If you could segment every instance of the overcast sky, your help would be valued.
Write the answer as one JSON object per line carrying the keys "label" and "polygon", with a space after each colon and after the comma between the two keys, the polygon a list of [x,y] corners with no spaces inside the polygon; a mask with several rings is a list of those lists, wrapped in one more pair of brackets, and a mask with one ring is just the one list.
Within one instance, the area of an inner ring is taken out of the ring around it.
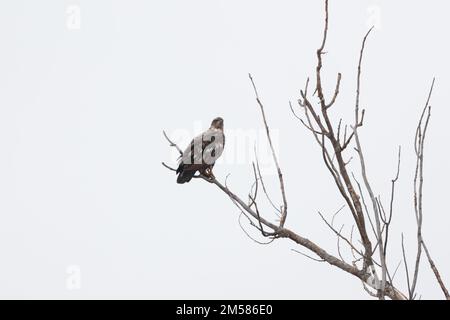
{"label": "overcast sky", "polygon": [[[315,0],[289,1],[233,0],[151,1],[76,0],[14,1],[0,2],[0,298],[169,298],[368,299],[359,280],[328,264],[314,262],[290,250],[301,249],[284,239],[263,247],[250,240],[239,227],[237,209],[220,190],[200,180],[177,186],[175,174],[161,166],[161,160],[175,165],[175,154],[161,135],[164,129],[183,148],[195,134],[207,128],[214,116],[225,118],[226,149],[215,169],[215,175],[222,183],[229,173],[228,186],[246,200],[252,181],[253,149],[257,145],[268,186],[275,201],[281,201],[275,173],[268,157],[261,119],[247,75],[251,71],[263,100],[285,176],[289,207],[286,225],[337,256],[336,240],[317,215],[318,209],[328,218],[344,204],[323,164],[320,151],[311,136],[290,113],[288,100],[296,101],[307,77],[314,75],[316,49],[320,45],[323,22],[323,2]],[[450,179],[449,154],[450,48],[446,34],[450,27],[448,1],[330,0],[330,34],[325,50],[323,77],[326,95],[332,95],[337,72],[343,72],[341,95],[332,112],[335,123],[341,117],[350,123],[353,113],[356,67],[362,37],[373,23],[376,27],[367,44],[364,64],[361,104],[366,110],[365,124],[360,133],[366,153],[369,177],[377,194],[387,203],[396,165],[397,146],[402,145],[403,157],[393,222],[389,264],[393,271],[400,260],[400,232],[404,232],[408,259],[411,269],[416,251],[415,220],[412,203],[414,159],[413,143],[415,128],[434,75],[437,82],[432,100],[433,112],[426,144],[423,235],[445,281],[450,284],[448,183]],[[423,263],[417,291],[425,298],[443,298],[427,264]],[[344,210],[335,220],[348,235],[352,226],[349,212]],[[404,269],[400,267],[395,282],[399,288],[406,289]],[[276,219],[269,205],[262,200],[261,209],[267,219]],[[359,172],[356,160],[351,162],[352,171]],[[345,247],[342,252],[350,262],[351,256]]]}

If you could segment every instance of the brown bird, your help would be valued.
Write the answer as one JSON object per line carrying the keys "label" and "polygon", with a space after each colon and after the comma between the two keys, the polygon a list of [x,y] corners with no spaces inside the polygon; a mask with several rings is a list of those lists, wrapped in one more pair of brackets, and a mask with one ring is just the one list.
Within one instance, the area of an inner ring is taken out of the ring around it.
{"label": "brown bird", "polygon": [[201,174],[211,179],[215,178],[212,171],[215,162],[222,154],[225,146],[224,121],[221,117],[217,117],[212,122],[210,128],[198,136],[194,138],[190,144],[180,157],[178,169],[175,171],[178,175],[177,179],[177,183],[182,184],[188,182],[193,178],[197,171]]}

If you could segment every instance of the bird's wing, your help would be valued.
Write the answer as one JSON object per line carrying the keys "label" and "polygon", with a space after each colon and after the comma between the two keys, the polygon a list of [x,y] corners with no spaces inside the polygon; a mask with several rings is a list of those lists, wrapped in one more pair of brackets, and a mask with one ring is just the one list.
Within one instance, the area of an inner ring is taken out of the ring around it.
{"label": "bird's wing", "polygon": [[222,155],[224,149],[225,141],[225,137],[223,131],[217,130],[211,130],[211,129],[205,132],[206,136],[204,139],[207,143],[203,151],[203,159],[205,163],[209,165],[213,165],[218,158]]}
{"label": "bird's wing", "polygon": [[225,141],[225,137],[222,131],[211,129],[209,129],[194,138],[186,149],[181,157],[180,162],[186,165],[193,165],[193,167],[198,167],[204,164],[213,165],[218,158],[222,155],[224,149]]}
{"label": "bird's wing", "polygon": [[180,157],[180,163],[183,163],[188,165],[195,164],[201,164],[203,163],[202,159],[203,151],[208,141],[204,141],[203,137],[206,133],[204,132],[193,139]]}

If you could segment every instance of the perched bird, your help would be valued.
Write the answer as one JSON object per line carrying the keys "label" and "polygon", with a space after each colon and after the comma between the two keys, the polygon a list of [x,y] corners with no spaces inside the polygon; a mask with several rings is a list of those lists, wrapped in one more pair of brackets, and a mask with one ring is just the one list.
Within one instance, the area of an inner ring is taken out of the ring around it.
{"label": "perched bird", "polygon": [[197,171],[201,174],[213,180],[214,176],[212,170],[216,160],[222,155],[225,146],[224,125],[224,120],[218,116],[212,122],[210,128],[198,136],[194,138],[190,144],[180,157],[178,169],[175,171],[178,175],[177,179],[177,183],[182,184],[188,182],[193,178]]}

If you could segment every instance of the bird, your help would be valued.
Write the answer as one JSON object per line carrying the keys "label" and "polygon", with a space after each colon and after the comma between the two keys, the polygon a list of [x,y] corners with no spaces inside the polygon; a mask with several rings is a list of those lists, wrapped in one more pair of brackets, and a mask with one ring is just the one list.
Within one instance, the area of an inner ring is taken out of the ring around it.
{"label": "bird", "polygon": [[178,184],[183,184],[189,182],[194,177],[197,172],[211,180],[215,179],[212,169],[214,166],[216,160],[222,155],[225,146],[224,121],[222,117],[217,117],[212,120],[210,127],[206,131],[194,138],[179,159],[179,164],[176,171]]}

